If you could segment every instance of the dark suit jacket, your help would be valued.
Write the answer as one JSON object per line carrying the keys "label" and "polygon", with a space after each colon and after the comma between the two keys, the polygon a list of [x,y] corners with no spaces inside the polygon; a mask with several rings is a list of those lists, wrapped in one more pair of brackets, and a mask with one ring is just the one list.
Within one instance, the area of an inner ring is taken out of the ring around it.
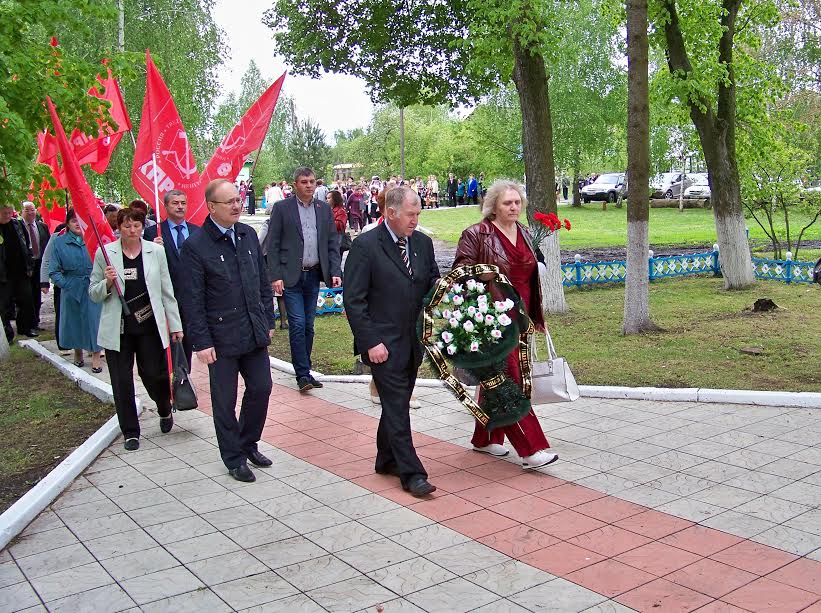
{"label": "dark suit jacket", "polygon": [[[176,238],[173,234],[168,219],[159,224],[145,228],[143,235],[144,240],[152,241],[157,237],[158,227],[163,239],[163,245],[173,286],[177,295],[182,285],[182,278],[183,270],[180,264],[180,259],[181,255],[176,246]],[[192,237],[195,231],[199,230],[200,226],[187,222],[189,239]]]}
{"label": "dark suit jacket", "polygon": [[[271,281],[284,280],[285,287],[291,287],[299,281],[302,268],[303,240],[301,223],[298,209],[299,203],[294,195],[272,205],[267,238],[267,257],[269,274]],[[332,287],[332,276],[341,277],[339,242],[339,236],[336,230],[333,214],[328,203],[312,200],[317,222],[317,240],[322,279],[328,287]]]}
{"label": "dark suit jacket", "polygon": [[[44,222],[37,220],[36,224],[38,231],[39,253],[40,257],[34,261],[35,270],[33,274],[38,275],[40,274],[40,268],[42,261],[42,257],[45,252],[48,243],[51,237],[48,227]],[[44,287],[49,287],[49,283],[40,283],[41,288]]]}
{"label": "dark suit jacket", "polygon": [[348,321],[353,332],[356,346],[361,353],[364,362],[368,363],[367,351],[382,342],[388,348],[390,363],[395,357],[397,366],[403,368],[412,356],[418,366],[422,360],[422,347],[416,336],[416,321],[421,311],[423,298],[440,275],[431,239],[417,230],[409,238],[409,256],[413,273],[411,277],[384,222],[354,240],[346,262],[346,276],[344,290],[344,303]]}

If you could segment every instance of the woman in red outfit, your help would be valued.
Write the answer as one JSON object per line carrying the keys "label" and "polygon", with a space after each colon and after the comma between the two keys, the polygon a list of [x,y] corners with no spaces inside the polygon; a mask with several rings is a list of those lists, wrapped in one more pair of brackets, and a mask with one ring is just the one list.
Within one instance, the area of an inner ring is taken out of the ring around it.
{"label": "woman in red outfit", "polygon": [[[526,310],[538,331],[544,331],[545,327],[542,312],[537,260],[531,238],[526,228],[518,222],[519,215],[527,203],[522,186],[512,181],[498,180],[488,189],[482,208],[483,221],[465,229],[458,244],[454,267],[476,264],[485,264],[498,266],[501,272],[507,276],[522,298]],[[549,451],[549,444],[531,407],[530,413],[516,424],[494,430],[490,433],[477,421],[472,442],[474,450],[496,456],[506,456],[509,452],[502,444],[506,435],[522,460],[523,468],[530,469],[542,467],[557,460],[558,455]],[[522,379],[519,364],[518,347],[509,354],[507,362],[507,374],[521,385]]]}

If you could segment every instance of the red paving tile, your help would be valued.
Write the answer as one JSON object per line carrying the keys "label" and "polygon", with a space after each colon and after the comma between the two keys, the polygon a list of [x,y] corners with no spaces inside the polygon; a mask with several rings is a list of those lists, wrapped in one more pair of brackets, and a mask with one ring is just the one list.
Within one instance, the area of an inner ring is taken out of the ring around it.
{"label": "red paving tile", "polygon": [[397,477],[395,481],[396,487],[380,491],[379,494],[384,497],[404,506],[411,505],[420,502],[421,499],[415,497],[403,490]]}
{"label": "red paving tile", "polygon": [[693,525],[693,522],[653,510],[649,510],[642,513],[637,514],[615,522],[616,526],[620,527],[653,539],[659,539],[668,535],[682,530]]}
{"label": "red paving tile", "polygon": [[[504,481],[510,478],[522,475],[523,470],[521,466],[507,461],[494,459],[492,462],[482,465],[474,467],[468,469],[469,471],[489,479],[496,481]],[[475,452],[475,455],[484,455]]]}
{"label": "red paving tile", "polygon": [[746,610],[724,602],[719,600],[716,600],[696,610],[699,613],[747,613]]}
{"label": "red paving tile", "polygon": [[[342,430],[341,427],[335,424],[312,429],[304,430],[304,433],[335,446],[341,446],[333,442],[343,438],[347,438],[346,433],[355,436],[366,436],[346,429]],[[364,443],[368,443],[374,447],[374,440],[369,437],[365,437]],[[354,443],[344,444],[343,442],[342,447],[347,448],[354,445]],[[293,426],[293,422],[289,422],[289,426]],[[363,444],[361,442],[357,444]]]}
{"label": "red paving tile", "polygon": [[605,523],[595,519],[568,509],[526,523],[542,531],[564,540],[598,529],[606,525]]}
{"label": "red paving tile", "polygon": [[581,568],[586,567],[606,559],[605,557],[592,551],[579,547],[567,542],[561,542],[557,544],[520,557],[521,561],[552,574],[560,576],[564,576]]}
{"label": "red paving tile", "polygon": [[713,599],[705,595],[662,579],[658,579],[616,597],[617,601],[638,611],[656,611],[660,613],[683,613],[692,611],[708,603]]}
{"label": "red paving tile", "polygon": [[766,578],[783,583],[808,591],[821,595],[821,562],[806,558],[799,558],[799,559],[783,567],[768,575]]}
{"label": "red paving tile", "polygon": [[741,542],[743,539],[720,531],[697,525],[695,525],[659,540],[664,543],[703,556],[708,556]]}
{"label": "red paving tile", "polygon": [[272,445],[279,448],[283,448],[287,445],[292,446],[302,444],[315,442],[315,439],[302,433],[294,432],[293,433],[270,435],[262,439]]}
{"label": "red paving tile", "polygon": [[284,424],[293,429],[310,435],[320,439],[310,431],[319,429],[332,428],[336,435],[344,434],[344,432],[340,432],[340,426],[319,417],[307,416],[303,413],[301,419],[291,420],[284,420],[278,417],[277,421]]}
{"label": "red paving tile", "polygon": [[758,612],[792,612],[799,611],[819,600],[819,595],[784,584],[764,578],[761,578],[723,597],[722,600],[751,611]]}
{"label": "red paving tile", "polygon": [[355,432],[345,429],[346,432],[337,431],[337,435],[319,435],[317,431],[310,431],[308,434],[333,446],[339,448],[346,450],[351,450],[348,448],[365,445],[369,445],[374,448],[376,447],[375,438],[366,434]]}
{"label": "red paving tile", "polygon": [[573,510],[608,523],[613,523],[648,510],[647,507],[639,505],[610,496],[606,496],[574,507]]}
{"label": "red paving tile", "polygon": [[511,557],[520,558],[525,555],[558,543],[558,539],[526,525],[519,525],[475,540],[477,540]]}
{"label": "red paving tile", "polygon": [[307,461],[322,468],[327,468],[359,460],[359,456],[337,449],[315,454],[309,454],[302,457]]}
{"label": "red paving tile", "polygon": [[566,575],[566,579],[611,598],[654,580],[655,576],[635,568],[626,565],[614,560],[606,560],[573,572]]}
{"label": "red paving tile", "polygon": [[801,613],[821,613],[821,600],[803,610]]}
{"label": "red paving tile", "polygon": [[437,479],[441,476],[456,472],[458,469],[454,467],[436,460],[426,459],[424,462],[424,466],[430,477],[428,478]]}
{"label": "red paving tile", "polygon": [[[430,479],[435,482],[437,487],[449,492],[455,493],[478,486],[492,482],[478,475],[460,470],[454,470],[453,467],[449,467],[452,472],[434,477],[430,475]],[[426,468],[430,474],[430,470],[425,462]]]}
{"label": "red paving tile", "polygon": [[462,451],[462,452],[439,458],[439,462],[461,469],[466,469],[493,463],[499,461],[488,455],[479,453],[472,451]]}
{"label": "red paving tile", "polygon": [[567,482],[558,478],[535,471],[530,471],[523,474],[505,480],[504,484],[530,494],[566,484]]}
{"label": "red paving tile", "polygon": [[483,509],[478,511],[442,522],[442,524],[474,540],[521,524],[489,510]]}
{"label": "red paving tile", "polygon": [[458,452],[464,448],[445,442],[437,442],[437,443],[421,446],[416,443],[416,450],[418,455],[423,458],[435,459],[448,456]]}
{"label": "red paving tile", "polygon": [[438,522],[440,522],[480,510],[479,506],[452,494],[447,494],[443,495],[434,495],[434,497],[408,506],[408,508]]}
{"label": "red paving tile", "polygon": [[398,487],[400,483],[398,477],[387,475],[376,474],[372,472],[373,468],[371,464],[371,474],[350,479],[351,482],[376,493],[380,493],[385,490],[394,489]]}
{"label": "red paving tile", "polygon": [[489,507],[493,510],[512,519],[525,523],[565,510],[564,508],[530,494]]}
{"label": "red paving tile", "polygon": [[708,559],[703,559],[694,564],[684,567],[666,576],[665,578],[676,583],[713,597],[718,598],[743,586],[758,578],[757,575]]}
{"label": "red paving tile", "polygon": [[313,439],[309,442],[305,442],[297,444],[286,444],[281,447],[292,454],[309,461],[311,457],[323,453],[339,451],[337,449],[323,441],[319,441]]}
{"label": "red paving tile", "polygon": [[682,550],[660,542],[652,542],[619,555],[614,559],[653,574],[660,577],[698,561],[701,557],[693,553]]}
{"label": "red paving tile", "polygon": [[605,496],[607,495],[582,486],[570,483],[536,493],[535,495],[565,507],[574,507]]}
{"label": "red paving tile", "polygon": [[608,525],[593,531],[568,539],[570,543],[596,552],[608,557],[612,557],[651,542],[650,539],[617,527]]}
{"label": "red paving tile", "polygon": [[342,464],[333,466],[331,472],[346,479],[352,479],[358,477],[362,477],[373,474],[374,468],[374,461],[371,459],[361,459]]}
{"label": "red paving tile", "polygon": [[500,483],[488,483],[465,490],[459,492],[459,496],[484,507],[490,507],[494,505],[518,498],[524,495],[521,491],[508,487]]}
{"label": "red paving tile", "polygon": [[738,568],[760,575],[765,575],[797,559],[798,556],[761,544],[751,541],[744,541],[710,556],[713,559]]}

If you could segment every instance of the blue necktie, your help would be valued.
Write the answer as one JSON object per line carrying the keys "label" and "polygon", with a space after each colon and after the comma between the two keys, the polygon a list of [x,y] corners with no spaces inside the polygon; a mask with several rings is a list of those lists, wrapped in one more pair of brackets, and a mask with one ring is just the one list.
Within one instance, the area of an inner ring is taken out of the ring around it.
{"label": "blue necktie", "polygon": [[183,232],[182,233],[183,227],[180,225],[176,225],[175,228],[177,234],[176,239],[176,246],[178,251],[181,250],[184,241]]}
{"label": "blue necktie", "polygon": [[230,228],[226,230],[225,234],[226,238],[227,236],[231,241],[232,246],[235,246],[235,240],[233,234],[233,230],[234,229]]}

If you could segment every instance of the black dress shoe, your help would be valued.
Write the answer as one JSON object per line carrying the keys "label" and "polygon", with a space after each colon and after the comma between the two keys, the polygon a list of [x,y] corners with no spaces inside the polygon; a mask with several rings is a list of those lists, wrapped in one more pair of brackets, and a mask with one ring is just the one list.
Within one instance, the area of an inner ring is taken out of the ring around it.
{"label": "black dress shoe", "polygon": [[138,450],[140,445],[139,438],[129,438],[125,441],[124,446],[125,450],[132,451]]}
{"label": "black dress shoe", "polygon": [[253,482],[256,480],[255,476],[251,470],[243,462],[238,468],[229,469],[229,475],[236,480],[243,482]]}
{"label": "black dress shoe", "polygon": [[431,484],[423,477],[416,477],[405,486],[403,484],[403,489],[415,497],[423,497],[436,491],[437,488]]}
{"label": "black dress shoe", "polygon": [[173,418],[172,414],[167,416],[160,416],[160,429],[162,433],[166,433],[170,432],[173,426]]}
{"label": "black dress shoe", "polygon": [[315,388],[319,389],[324,387],[323,383],[317,381],[314,377],[310,377],[310,381],[312,386]]}
{"label": "black dress shoe", "polygon": [[310,379],[307,377],[301,377],[297,380],[297,384],[300,392],[303,393],[310,391],[314,386]]}
{"label": "black dress shoe", "polygon": [[36,330],[32,329],[23,333],[23,335],[28,337],[31,338],[35,338],[39,336],[39,334]]}
{"label": "black dress shoe", "polygon": [[256,450],[247,454],[248,460],[258,467],[267,467],[273,464],[272,460],[271,460],[261,453]]}
{"label": "black dress shoe", "polygon": [[280,324],[279,328],[283,330],[287,330],[289,327],[287,323],[283,323],[281,324]]}

